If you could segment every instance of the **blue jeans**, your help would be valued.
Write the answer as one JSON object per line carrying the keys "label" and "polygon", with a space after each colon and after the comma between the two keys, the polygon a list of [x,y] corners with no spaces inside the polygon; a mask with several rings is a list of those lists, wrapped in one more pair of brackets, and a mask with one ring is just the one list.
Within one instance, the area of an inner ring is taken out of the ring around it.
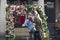
{"label": "blue jeans", "polygon": [[35,30],[32,28],[31,32],[29,32],[30,36],[30,40],[34,40],[34,36]]}
{"label": "blue jeans", "polygon": [[34,40],[34,33],[30,32],[29,31],[30,36],[30,40]]}

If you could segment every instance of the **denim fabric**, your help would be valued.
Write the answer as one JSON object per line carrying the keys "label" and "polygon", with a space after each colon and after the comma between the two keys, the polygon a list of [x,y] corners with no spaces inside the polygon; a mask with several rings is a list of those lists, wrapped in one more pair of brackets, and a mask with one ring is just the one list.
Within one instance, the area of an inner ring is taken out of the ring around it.
{"label": "denim fabric", "polygon": [[34,31],[35,29],[34,30],[35,26],[32,21],[31,21],[28,19],[26,19],[23,25],[28,27],[28,31],[31,32],[32,28]]}
{"label": "denim fabric", "polygon": [[30,40],[34,40],[34,38],[35,26],[31,20],[29,19],[25,20],[25,23],[22,25],[25,26],[25,24],[28,28],[28,29],[30,36]]}

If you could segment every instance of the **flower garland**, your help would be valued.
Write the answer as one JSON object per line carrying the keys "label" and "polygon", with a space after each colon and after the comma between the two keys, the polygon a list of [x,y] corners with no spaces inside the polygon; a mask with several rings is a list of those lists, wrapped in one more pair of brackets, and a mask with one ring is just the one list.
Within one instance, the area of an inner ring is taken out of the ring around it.
{"label": "flower garland", "polygon": [[14,35],[15,37],[14,32],[14,27],[13,18],[14,18],[11,11],[11,14],[9,10],[10,6],[9,5],[6,9],[6,40],[14,40]]}
{"label": "flower garland", "polygon": [[[42,20],[41,24],[42,24],[42,27],[47,32],[48,29],[48,24],[47,21],[46,21],[48,17],[46,16],[46,14],[41,10],[41,6],[37,6],[37,10],[40,16],[40,17]],[[11,27],[11,28],[7,28],[8,30],[6,30],[6,34],[11,36],[8,36],[8,38],[12,37],[12,40],[13,40],[14,37],[14,34],[12,32],[14,32],[14,28]],[[25,5],[26,10],[32,9],[34,6],[29,4],[28,5]],[[6,10],[8,13],[9,7],[6,8]],[[10,14],[7,13],[9,16]],[[48,33],[47,35],[49,35]],[[8,16],[6,17],[7,18]],[[9,21],[10,22],[10,21]],[[8,25],[7,25],[8,26]],[[48,32],[49,33],[49,32]],[[7,39],[8,40],[8,39]]]}

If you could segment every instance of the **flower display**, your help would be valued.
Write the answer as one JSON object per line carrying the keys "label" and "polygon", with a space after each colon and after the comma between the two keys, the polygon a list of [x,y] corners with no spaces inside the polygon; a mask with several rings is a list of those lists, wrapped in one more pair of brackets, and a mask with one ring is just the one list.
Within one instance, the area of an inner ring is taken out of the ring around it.
{"label": "flower display", "polygon": [[[21,6],[17,6],[18,7],[14,6],[12,7],[10,5],[11,9],[10,9],[10,12],[7,11],[7,13],[6,13],[6,20],[7,22],[6,22],[6,37],[7,37],[7,40],[10,38],[11,39],[13,40],[14,39],[15,35],[14,35],[14,23],[13,23],[13,19],[14,17],[13,17],[13,14],[11,13],[11,11],[14,11],[15,10],[15,7],[16,7],[16,9],[19,9],[20,8],[20,9],[26,9],[26,10],[29,10],[32,9],[33,10],[35,8],[37,9],[37,12],[38,12],[40,19],[41,19],[39,22],[41,22],[41,26],[47,32],[48,29],[48,24],[47,21],[46,21],[48,17],[46,16],[46,14],[41,10],[41,6],[31,5],[30,3],[29,5],[25,5],[25,8],[24,8],[24,6],[21,5]],[[8,10],[9,10],[9,7],[8,7]],[[41,21],[41,20],[43,20]],[[48,35],[48,34],[47,35]]]}

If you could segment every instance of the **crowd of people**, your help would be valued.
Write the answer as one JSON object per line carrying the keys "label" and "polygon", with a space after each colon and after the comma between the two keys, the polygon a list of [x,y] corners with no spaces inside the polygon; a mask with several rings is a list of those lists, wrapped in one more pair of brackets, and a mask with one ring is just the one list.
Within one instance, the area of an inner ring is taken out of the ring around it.
{"label": "crowd of people", "polygon": [[[30,40],[36,40],[36,31],[39,31],[40,30],[41,26],[40,28],[41,25],[40,24],[42,23],[38,22],[42,20],[41,19],[38,13],[36,5],[35,4],[33,8],[29,8],[29,10],[27,10],[27,7],[26,9],[24,5],[16,5],[18,6],[14,5],[11,5],[9,8],[9,12],[8,10],[9,14],[5,15],[8,17],[6,17],[7,21],[9,21],[13,24],[14,28],[19,27],[17,28],[25,27],[25,25],[28,29],[28,31],[30,35]],[[41,40],[41,37],[39,36],[39,32],[38,33],[38,39]],[[8,25],[8,24],[7,23],[7,25]],[[36,25],[37,24],[39,25]]]}

